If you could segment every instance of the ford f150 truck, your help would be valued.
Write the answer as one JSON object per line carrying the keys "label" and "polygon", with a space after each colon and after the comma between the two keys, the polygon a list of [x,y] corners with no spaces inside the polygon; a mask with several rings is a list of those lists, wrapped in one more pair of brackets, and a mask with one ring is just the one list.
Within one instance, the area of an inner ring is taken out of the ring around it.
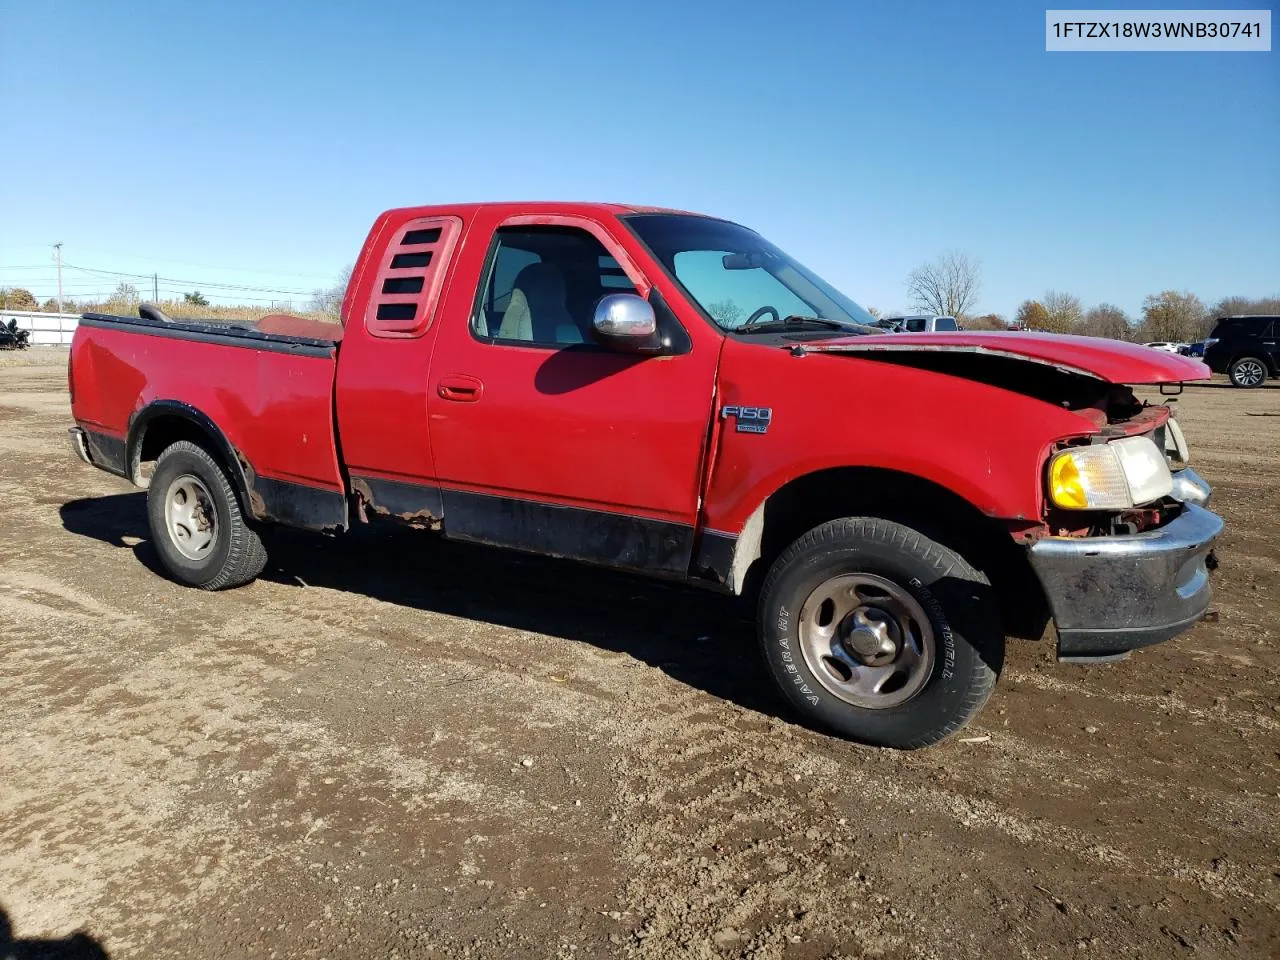
{"label": "ford f150 truck", "polygon": [[953,733],[982,707],[1000,672],[1007,635],[1039,638],[1052,616],[1060,659],[1108,660],[1182,632],[1206,614],[1219,518],[1207,509],[1210,489],[1187,465],[1187,445],[1168,406],[1139,403],[1129,384],[1176,384],[1209,376],[1200,361],[1113,341],[1022,333],[885,334],[859,306],[752,230],[717,218],[644,207],[575,202],[424,206],[382,213],[369,233],[344,298],[341,327],[278,316],[251,328],[170,320],[147,306],[138,318],[85,314],[73,342],[69,370],[76,450],[82,460],[147,487],[150,528],[163,566],[179,582],[212,590],[250,582],[267,562],[262,533],[273,523],[335,533],[380,514],[442,535],[680,580],[757,598],[760,648],[783,694],[801,713],[852,739],[910,749]]}

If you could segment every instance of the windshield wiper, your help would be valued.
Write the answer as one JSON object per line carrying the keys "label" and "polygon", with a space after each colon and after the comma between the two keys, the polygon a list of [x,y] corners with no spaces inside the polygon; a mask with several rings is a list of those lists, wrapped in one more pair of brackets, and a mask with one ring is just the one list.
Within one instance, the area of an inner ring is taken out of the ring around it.
{"label": "windshield wiper", "polygon": [[800,315],[790,315],[780,319],[749,323],[737,328],[735,332],[742,333],[774,332],[779,330],[800,329],[807,327],[817,327],[826,329],[841,330],[851,329],[848,325],[842,322],[823,317]]}

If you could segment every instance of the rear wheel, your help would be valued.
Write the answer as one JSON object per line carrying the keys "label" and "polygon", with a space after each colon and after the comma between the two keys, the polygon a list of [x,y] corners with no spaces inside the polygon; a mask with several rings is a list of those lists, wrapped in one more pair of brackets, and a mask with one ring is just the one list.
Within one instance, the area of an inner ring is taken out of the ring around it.
{"label": "rear wheel", "polygon": [[1235,386],[1249,388],[1262,386],[1267,378],[1268,373],[1267,366],[1262,359],[1255,357],[1242,357],[1235,360],[1231,365],[1229,371],[1230,380]]}
{"label": "rear wheel", "polygon": [[914,749],[938,741],[962,727],[983,706],[993,689],[1003,661],[1004,636],[988,579],[957,553],[902,524],[876,518],[849,518],[825,523],[801,537],[779,557],[768,574],[761,593],[760,631],[763,654],[786,698],[805,715],[847,737],[875,745]]}
{"label": "rear wheel", "polygon": [[179,582],[210,590],[239,586],[256,578],[265,566],[267,555],[259,536],[245,521],[232,484],[221,465],[208,451],[188,441],[178,441],[162,451],[148,487],[148,517],[154,545],[166,570]]}

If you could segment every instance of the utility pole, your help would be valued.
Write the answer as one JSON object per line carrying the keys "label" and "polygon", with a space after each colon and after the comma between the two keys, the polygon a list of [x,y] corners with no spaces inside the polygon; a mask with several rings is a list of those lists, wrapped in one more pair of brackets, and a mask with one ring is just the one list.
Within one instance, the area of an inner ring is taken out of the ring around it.
{"label": "utility pole", "polygon": [[62,283],[61,260],[61,251],[62,243],[58,242],[53,245],[57,267],[57,304],[59,313],[63,313]]}
{"label": "utility pole", "polygon": [[158,274],[153,273],[153,302],[157,303],[159,302],[158,291]]}

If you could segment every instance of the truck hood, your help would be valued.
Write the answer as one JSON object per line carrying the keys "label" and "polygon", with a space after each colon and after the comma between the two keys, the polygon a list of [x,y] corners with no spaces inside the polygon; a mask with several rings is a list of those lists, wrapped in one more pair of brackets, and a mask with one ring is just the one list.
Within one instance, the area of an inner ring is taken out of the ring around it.
{"label": "truck hood", "polygon": [[1115,384],[1158,384],[1208,379],[1212,373],[1204,363],[1188,357],[1160,351],[1141,345],[1100,338],[1025,332],[960,332],[956,333],[910,333],[859,336],[806,343],[805,350],[811,352],[862,354],[874,359],[880,353],[885,361],[906,360],[900,355],[944,354],[1000,357],[1044,365],[1065,373],[1089,377]]}

